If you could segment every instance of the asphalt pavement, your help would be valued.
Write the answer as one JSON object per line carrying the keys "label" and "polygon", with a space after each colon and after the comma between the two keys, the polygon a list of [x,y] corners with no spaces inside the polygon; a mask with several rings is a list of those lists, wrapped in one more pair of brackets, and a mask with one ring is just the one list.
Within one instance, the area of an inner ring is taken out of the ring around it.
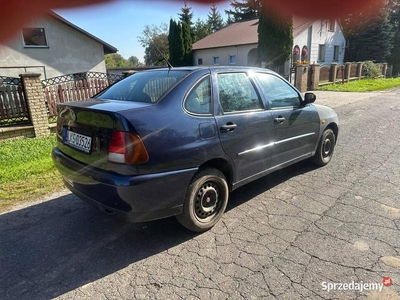
{"label": "asphalt pavement", "polygon": [[335,108],[341,120],[338,143],[332,160],[326,167],[318,168],[305,161],[276,172],[240,188],[231,194],[229,205],[222,221],[207,233],[197,234],[187,231],[172,218],[152,222],[135,224],[119,221],[94,209],[68,192],[59,193],[15,208],[0,215],[0,299],[7,299],[265,299],[400,299],[400,88],[385,92],[358,93],[316,92],[317,102]]}

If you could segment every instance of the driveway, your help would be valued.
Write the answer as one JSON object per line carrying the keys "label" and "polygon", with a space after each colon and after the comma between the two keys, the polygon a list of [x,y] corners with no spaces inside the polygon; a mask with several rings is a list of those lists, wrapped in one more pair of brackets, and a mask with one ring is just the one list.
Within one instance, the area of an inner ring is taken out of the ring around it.
{"label": "driveway", "polygon": [[67,192],[23,206],[0,215],[0,296],[5,299],[89,299],[340,299],[399,299],[400,287],[400,88],[388,92],[366,93],[341,93],[317,92],[317,102],[335,107],[340,117],[341,123],[338,143],[333,159],[327,167],[317,168],[305,161],[274,173],[233,192],[224,219],[211,230],[202,234],[191,233],[179,225],[174,218],[139,224],[123,223],[99,212]]}

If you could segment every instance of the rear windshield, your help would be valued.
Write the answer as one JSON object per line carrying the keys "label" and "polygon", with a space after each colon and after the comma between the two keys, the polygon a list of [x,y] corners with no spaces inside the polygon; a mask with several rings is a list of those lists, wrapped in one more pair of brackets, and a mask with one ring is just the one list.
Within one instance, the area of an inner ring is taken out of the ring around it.
{"label": "rear windshield", "polygon": [[177,71],[169,70],[161,70],[159,71],[139,72],[132,75],[125,79],[118,82],[96,96],[97,99],[112,100],[121,100],[139,102],[145,102],[149,103],[156,102],[176,83],[191,71],[185,71],[181,70]]}

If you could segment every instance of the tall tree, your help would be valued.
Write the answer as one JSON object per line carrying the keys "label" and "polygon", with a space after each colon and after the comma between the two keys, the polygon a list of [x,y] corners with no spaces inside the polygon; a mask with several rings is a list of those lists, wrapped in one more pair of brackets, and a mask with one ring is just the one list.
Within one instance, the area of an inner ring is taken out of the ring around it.
{"label": "tall tree", "polygon": [[261,62],[266,62],[268,68],[275,68],[284,64],[289,58],[291,54],[293,43],[293,25],[292,16],[282,14],[274,9],[273,7],[264,2],[264,5],[260,15],[258,27],[258,60]]}
{"label": "tall tree", "polygon": [[231,21],[235,22],[248,20],[253,19],[259,17],[261,8],[261,3],[267,1],[259,0],[231,0],[230,4],[232,8],[233,9],[225,10],[225,12],[228,16],[228,23],[232,22]]}
{"label": "tall tree", "polygon": [[135,56],[130,56],[128,59],[128,60],[132,67],[133,66],[137,66],[139,63],[139,59]]}
{"label": "tall tree", "polygon": [[168,41],[168,29],[167,24],[163,23],[159,27],[153,24],[152,26],[146,25],[142,33],[142,36],[138,36],[138,40],[145,49],[145,62],[147,66],[160,65],[164,65],[162,56],[168,59],[169,50]]}
{"label": "tall tree", "polygon": [[393,30],[393,46],[391,54],[387,62],[393,66],[392,75],[396,77],[400,76],[400,0],[390,0],[387,4],[390,17],[390,22],[392,26]]}
{"label": "tall tree", "polygon": [[214,4],[210,7],[210,11],[208,14],[207,23],[210,27],[211,31],[214,32],[220,29],[224,26],[224,23],[221,15],[218,10],[216,5]]}
{"label": "tall tree", "polygon": [[178,66],[182,65],[182,63],[184,55],[184,50],[182,34],[182,29],[181,25],[171,18],[170,21],[170,25],[168,38],[169,44],[169,53],[170,63],[174,66]]}
{"label": "tall tree", "polygon": [[181,21],[182,27],[184,23],[188,24],[190,31],[191,39],[194,40],[195,38],[194,36],[193,21],[192,22],[193,16],[192,7],[187,6],[187,2],[185,1],[184,0],[184,5],[181,9],[181,13],[179,13],[178,12],[180,23]]}
{"label": "tall tree", "polygon": [[385,6],[386,0],[374,1],[374,7],[365,12],[350,15],[342,19],[343,30],[348,43],[348,47],[346,53],[346,61],[359,61],[372,60],[378,62],[386,62],[390,57],[393,46],[393,37],[394,35],[393,26],[390,21],[390,12]]}
{"label": "tall tree", "polygon": [[212,33],[212,31],[210,25],[206,22],[202,21],[199,17],[195,23],[194,22],[193,30],[194,34],[194,38],[192,42],[194,43],[199,40],[207,36]]}
{"label": "tall tree", "polygon": [[180,22],[182,23],[186,23],[191,27],[193,23],[192,24],[193,12],[191,12],[192,8],[193,7],[188,7],[186,1],[184,1],[184,5],[181,9],[181,13],[178,13]]}
{"label": "tall tree", "polygon": [[106,54],[105,57],[105,61],[106,67],[127,67],[131,66],[130,62],[117,53],[112,53],[114,54]]}
{"label": "tall tree", "polygon": [[183,47],[184,51],[183,60],[183,65],[187,65],[188,66],[193,65],[192,58],[191,49],[192,51],[192,40],[190,27],[189,27],[188,23],[184,22],[182,24],[182,31]]}

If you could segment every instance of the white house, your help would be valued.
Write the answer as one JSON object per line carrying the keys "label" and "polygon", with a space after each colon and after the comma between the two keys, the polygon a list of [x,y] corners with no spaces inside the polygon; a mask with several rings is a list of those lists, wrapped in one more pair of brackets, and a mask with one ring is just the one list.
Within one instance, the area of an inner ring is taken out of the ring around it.
{"label": "white house", "polygon": [[[254,19],[247,21],[233,23],[210,35],[200,40],[193,44],[193,51],[194,65],[218,65],[259,66],[262,64],[257,61],[258,27],[258,19]],[[345,39],[340,24],[337,20],[315,20],[313,21],[294,17],[293,22],[293,34],[294,36],[292,62],[298,61],[308,61],[312,63],[327,64],[334,62],[343,63],[345,46]],[[285,74],[289,73],[290,62],[287,62],[285,70]]]}
{"label": "white house", "polygon": [[18,77],[19,73],[30,72],[41,73],[43,79],[67,74],[90,71],[97,72],[106,72],[106,68],[104,58],[104,54],[114,53],[118,52],[116,48],[71,23],[52,11],[48,11],[42,19],[33,20],[27,25],[12,39],[5,43],[0,44],[0,76]]}

